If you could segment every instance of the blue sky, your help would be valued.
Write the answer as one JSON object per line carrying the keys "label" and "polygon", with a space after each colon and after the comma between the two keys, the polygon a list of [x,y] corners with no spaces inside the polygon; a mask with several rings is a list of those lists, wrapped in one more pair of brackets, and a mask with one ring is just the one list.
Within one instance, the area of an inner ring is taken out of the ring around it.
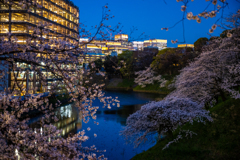
{"label": "blue sky", "polygon": [[[111,14],[116,17],[106,23],[113,26],[120,22],[122,24],[124,33],[129,33],[132,26],[137,27],[138,31],[134,32],[133,37],[136,38],[143,32],[151,39],[155,38],[160,39],[168,39],[168,47],[176,47],[178,44],[171,44],[170,40],[176,40],[183,41],[182,34],[182,25],[180,24],[174,28],[168,31],[162,30],[160,28],[166,27],[170,27],[180,20],[182,16],[181,7],[182,3],[177,3],[176,0],[164,0],[168,3],[166,5],[163,0],[84,0],[72,0],[74,4],[78,6],[80,10],[80,22],[81,22],[89,26],[94,26],[100,22],[101,18],[102,6],[108,4]],[[208,34],[209,30],[214,23],[219,18],[220,14],[218,17],[205,20],[204,18],[200,24],[193,20],[185,22],[186,43],[194,43],[197,39],[201,37],[205,37],[210,38]],[[195,15],[204,10],[208,3],[203,0],[194,0],[186,10],[193,12],[194,16]],[[228,0],[229,6],[225,9],[224,14],[226,16],[236,12],[240,7],[240,3],[235,0]],[[218,27],[212,35],[217,37],[223,30]],[[208,9],[213,9],[213,5]]]}

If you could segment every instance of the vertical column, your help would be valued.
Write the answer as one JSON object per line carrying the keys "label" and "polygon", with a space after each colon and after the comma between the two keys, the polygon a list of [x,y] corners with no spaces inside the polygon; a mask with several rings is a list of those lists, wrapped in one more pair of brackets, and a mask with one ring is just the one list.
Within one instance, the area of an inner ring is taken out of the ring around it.
{"label": "vertical column", "polygon": [[29,70],[27,70],[26,73],[26,94],[28,94],[29,86]]}
{"label": "vertical column", "polygon": [[42,5],[41,11],[41,15],[43,18],[43,0],[41,0],[41,7]]}
{"label": "vertical column", "polygon": [[[34,6],[34,12],[36,15],[36,6]],[[37,4],[36,0],[34,0],[35,4]]]}
{"label": "vertical column", "polygon": [[[8,74],[9,72],[8,77],[8,87],[11,87],[11,76],[10,67],[8,64]],[[8,28],[10,34],[11,32],[11,5],[9,5],[9,30]],[[10,38],[9,36],[9,40],[10,42]]]}
{"label": "vertical column", "polygon": [[34,70],[33,77],[33,94],[37,93],[36,92],[35,90],[36,86],[36,72]]}
{"label": "vertical column", "polygon": [[12,18],[11,11],[12,13],[11,9],[11,5],[9,5],[9,33],[11,33],[11,16]]}
{"label": "vertical column", "polygon": [[8,77],[8,82],[6,83],[8,83],[7,87],[9,87],[11,91],[11,72],[14,72],[10,70],[10,66],[8,65],[7,64],[8,68],[8,73],[7,77],[8,75],[7,79]]}
{"label": "vertical column", "polygon": [[[47,8],[49,11],[49,2],[47,1],[46,0],[47,4]],[[48,11],[48,18],[49,20],[49,15],[50,13]]]}

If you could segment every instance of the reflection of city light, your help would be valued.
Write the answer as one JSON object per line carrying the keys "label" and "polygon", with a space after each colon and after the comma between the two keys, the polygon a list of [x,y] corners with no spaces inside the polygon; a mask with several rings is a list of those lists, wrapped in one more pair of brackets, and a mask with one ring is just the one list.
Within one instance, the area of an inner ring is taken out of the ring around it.
{"label": "reflection of city light", "polygon": [[67,105],[63,107],[60,109],[61,117],[69,117],[69,119],[72,115],[72,108],[70,103],[69,105]]}
{"label": "reflection of city light", "polygon": [[65,130],[63,128],[63,135],[65,135]]}

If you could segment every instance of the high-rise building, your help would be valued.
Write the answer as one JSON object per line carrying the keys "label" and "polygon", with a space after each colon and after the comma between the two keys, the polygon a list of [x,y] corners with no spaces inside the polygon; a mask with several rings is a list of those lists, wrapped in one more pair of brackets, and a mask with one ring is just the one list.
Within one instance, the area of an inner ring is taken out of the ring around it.
{"label": "high-rise building", "polygon": [[79,21],[79,9],[71,1],[67,0],[27,0],[33,5],[28,5],[24,8],[18,0],[15,1],[10,5],[3,0],[0,0],[0,22],[1,26],[0,31],[0,36],[4,36],[10,32],[18,38],[18,42],[22,44],[26,43],[27,37],[31,37],[31,32],[32,34],[34,29],[39,23],[46,24],[51,24],[47,28],[51,31],[47,34],[42,33],[42,37],[47,39],[51,39],[60,38],[64,40],[68,39],[71,42],[78,41],[78,37],[79,33],[78,29]]}
{"label": "high-rise building", "polygon": [[[45,42],[40,42],[43,43],[48,44],[48,41],[52,39],[60,39],[68,41],[71,43],[79,41],[79,32],[78,28],[79,24],[79,11],[78,7],[73,4],[70,0],[24,0],[28,3],[26,5],[22,3],[17,0],[13,0],[12,4],[4,0],[0,0],[0,37],[4,37],[9,33],[17,37],[19,44],[26,44],[27,38],[32,38],[36,43],[40,43],[36,38],[37,36],[43,38]],[[38,75],[34,72],[30,70],[26,72],[24,71],[17,75],[17,81],[22,81],[22,83],[27,88],[33,88],[39,85],[41,89],[41,84],[37,83]],[[34,30],[39,24],[44,24],[50,32],[41,32],[41,34],[34,37],[32,34]],[[14,71],[10,71],[9,80],[8,87],[13,87],[14,74],[16,75]],[[52,79],[52,74],[44,70],[43,69],[42,73],[49,78],[48,85],[48,89],[52,82],[51,77]],[[16,62],[17,66],[23,68],[30,67],[24,63]],[[44,92],[47,90],[40,89],[39,92]],[[53,44],[50,48],[54,49]],[[34,79],[34,81],[30,81],[29,79]],[[2,86],[2,91],[4,88]]]}

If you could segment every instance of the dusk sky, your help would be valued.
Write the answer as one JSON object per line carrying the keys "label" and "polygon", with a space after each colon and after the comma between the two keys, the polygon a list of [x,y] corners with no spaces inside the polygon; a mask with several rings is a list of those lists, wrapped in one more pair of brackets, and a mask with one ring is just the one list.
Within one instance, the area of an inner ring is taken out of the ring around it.
{"label": "dusk sky", "polygon": [[[166,0],[167,4],[165,4],[163,0],[72,0],[74,4],[78,6],[80,10],[80,22],[85,24],[89,26],[94,26],[99,23],[101,19],[102,7],[107,3],[112,15],[116,16],[106,23],[113,26],[120,22],[123,26],[123,33],[129,33],[132,26],[139,28],[133,35],[134,38],[136,38],[143,32],[151,39],[167,39],[168,41],[167,47],[176,47],[178,44],[172,44],[170,40],[176,40],[183,41],[182,32],[182,25],[180,24],[174,28],[168,31],[162,30],[160,28],[166,27],[170,27],[182,18],[182,14],[181,7],[184,4],[180,2],[178,3],[174,0]],[[186,20],[185,25],[186,39],[186,43],[193,44],[197,39],[201,37],[205,37],[210,38],[207,34],[212,26],[221,15],[220,13],[217,17],[208,19],[207,20],[202,18],[202,22],[200,24],[193,20]],[[187,9],[188,13],[191,11],[195,15],[203,11],[206,7],[209,2],[205,2],[205,0],[194,0]],[[235,0],[229,0],[229,5],[224,11],[224,15],[226,16],[236,12],[240,7],[240,3]],[[224,30],[217,28],[212,35],[217,36]],[[213,10],[213,4],[208,8]]]}

